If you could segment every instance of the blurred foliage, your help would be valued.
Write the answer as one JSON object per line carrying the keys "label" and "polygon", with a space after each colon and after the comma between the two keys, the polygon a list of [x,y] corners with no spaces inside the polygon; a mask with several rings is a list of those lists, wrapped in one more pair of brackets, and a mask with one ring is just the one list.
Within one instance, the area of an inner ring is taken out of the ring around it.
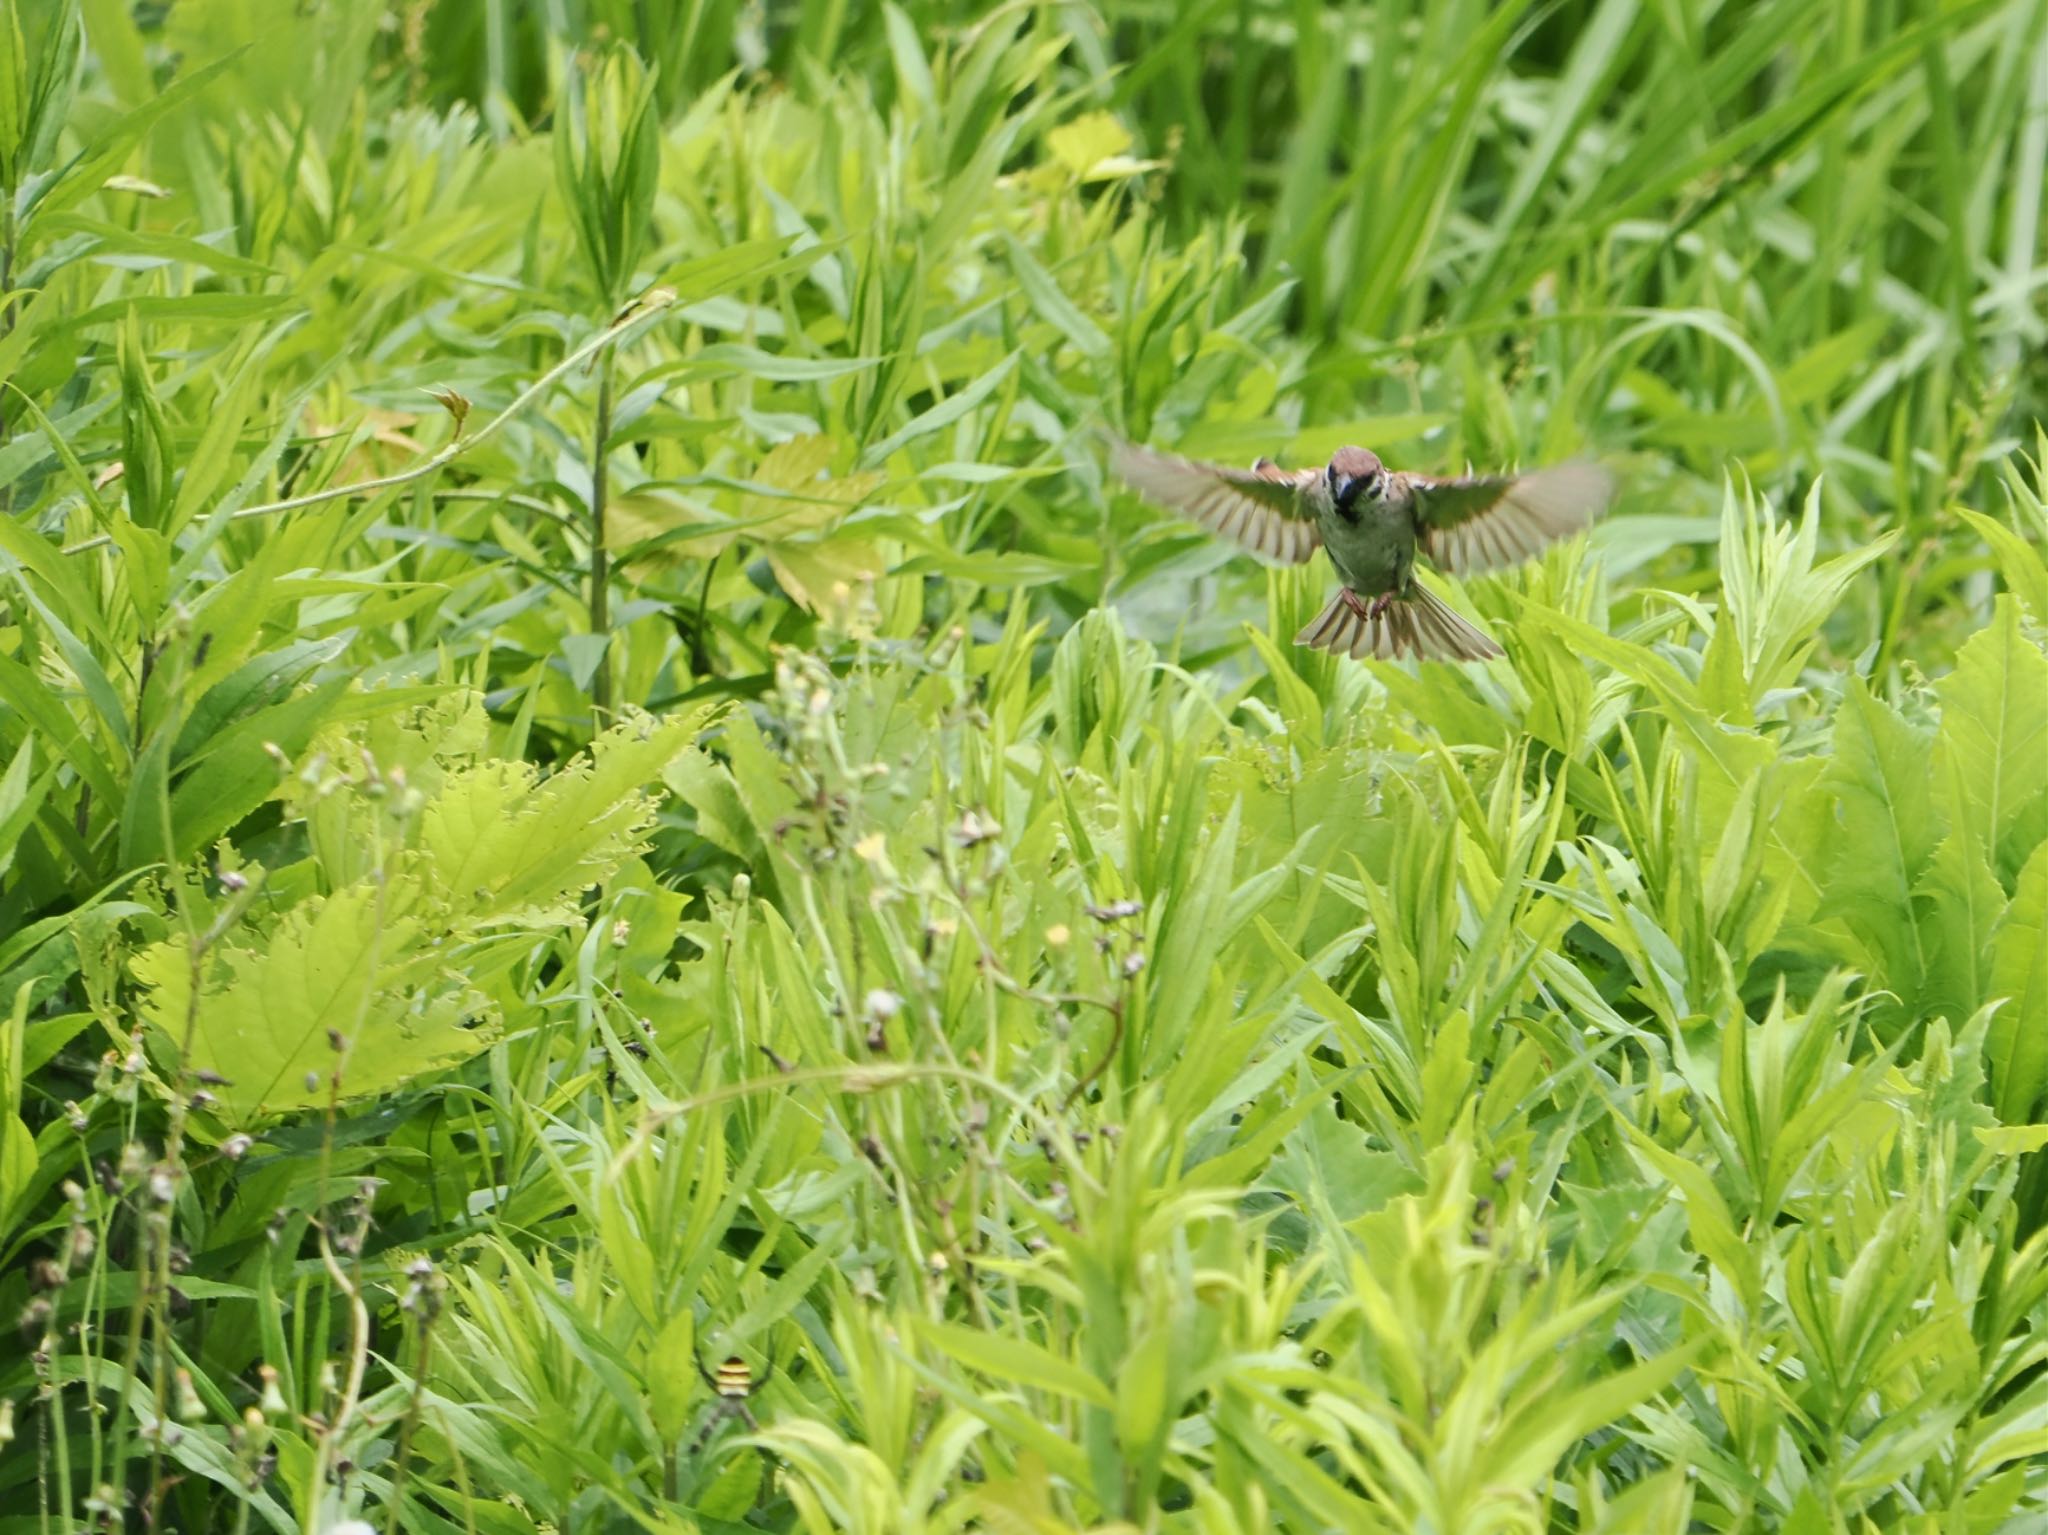
{"label": "blurred foliage", "polygon": [[[0,1530],[481,1531],[2031,1531],[2048,1518],[2048,317],[2048,4],[1898,4],[901,4],[813,0],[0,1],[0,1307],[26,1345],[0,1361]],[[1582,543],[1459,593],[1508,651],[1486,667],[1364,665],[1289,648],[1328,573],[1265,570],[1104,485],[1101,426],[1208,457],[1311,462],[1350,441],[1422,470],[1598,453],[1626,473],[1621,511]]]}

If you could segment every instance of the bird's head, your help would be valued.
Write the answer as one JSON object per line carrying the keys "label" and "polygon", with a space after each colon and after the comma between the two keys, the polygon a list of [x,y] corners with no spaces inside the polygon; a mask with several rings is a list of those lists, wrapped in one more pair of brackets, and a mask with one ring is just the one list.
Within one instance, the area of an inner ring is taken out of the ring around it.
{"label": "bird's head", "polygon": [[1359,514],[1358,500],[1377,501],[1384,497],[1386,476],[1381,460],[1371,451],[1355,446],[1339,448],[1326,469],[1327,486],[1337,511],[1348,520],[1355,521]]}

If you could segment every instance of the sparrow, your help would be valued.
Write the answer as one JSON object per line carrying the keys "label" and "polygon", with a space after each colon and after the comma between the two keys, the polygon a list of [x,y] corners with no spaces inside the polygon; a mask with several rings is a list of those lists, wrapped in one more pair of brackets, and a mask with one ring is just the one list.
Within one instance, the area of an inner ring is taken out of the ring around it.
{"label": "sparrow", "polygon": [[1518,475],[1443,477],[1389,470],[1375,453],[1357,446],[1340,447],[1325,467],[1290,471],[1262,457],[1248,471],[1201,463],[1112,439],[1111,467],[1138,494],[1280,563],[1300,564],[1324,548],[1344,586],[1296,637],[1296,644],[1355,657],[1486,660],[1501,657],[1502,648],[1414,578],[1417,550],[1436,568],[1454,576],[1519,563],[1551,542],[1582,530],[1603,512],[1615,493],[1612,476],[1594,464],[1576,462]]}

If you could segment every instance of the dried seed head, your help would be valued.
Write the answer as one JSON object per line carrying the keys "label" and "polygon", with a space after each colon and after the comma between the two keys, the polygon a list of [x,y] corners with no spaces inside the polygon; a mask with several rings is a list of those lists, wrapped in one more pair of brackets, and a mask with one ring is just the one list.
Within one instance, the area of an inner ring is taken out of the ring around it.
{"label": "dried seed head", "polygon": [[1125,899],[1098,906],[1088,906],[1085,911],[1094,920],[1105,923],[1122,921],[1140,914],[1145,910],[1142,901],[1134,899]]}
{"label": "dried seed head", "polygon": [[963,816],[954,833],[955,839],[964,847],[970,848],[1000,836],[1002,829],[999,823],[978,811],[970,809]]}

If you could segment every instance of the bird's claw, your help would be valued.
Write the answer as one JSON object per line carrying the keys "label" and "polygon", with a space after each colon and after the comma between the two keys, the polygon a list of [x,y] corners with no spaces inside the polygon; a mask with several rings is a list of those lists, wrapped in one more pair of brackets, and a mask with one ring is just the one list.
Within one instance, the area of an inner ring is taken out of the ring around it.
{"label": "bird's claw", "polygon": [[1347,587],[1343,589],[1343,597],[1348,607],[1359,617],[1370,622],[1379,620],[1396,599],[1396,594],[1391,592],[1380,594],[1368,602],[1363,596]]}

